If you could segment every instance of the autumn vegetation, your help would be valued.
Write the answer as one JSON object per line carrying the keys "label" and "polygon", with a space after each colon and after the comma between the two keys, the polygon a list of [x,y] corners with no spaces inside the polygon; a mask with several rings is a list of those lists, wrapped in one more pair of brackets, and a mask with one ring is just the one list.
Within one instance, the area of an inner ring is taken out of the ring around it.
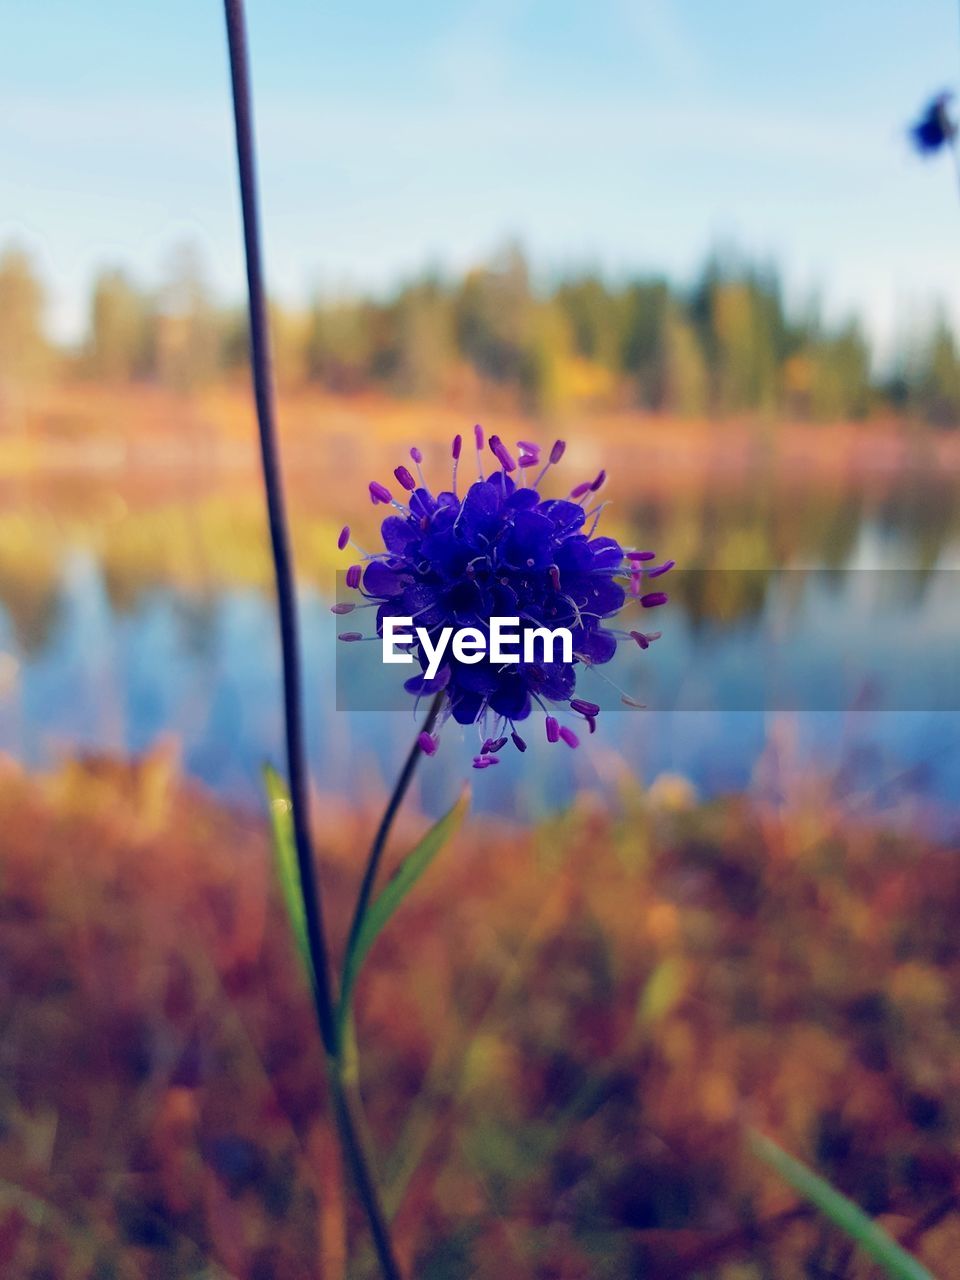
{"label": "autumn vegetation", "polygon": [[[365,1090],[401,1254],[418,1277],[695,1277],[725,1280],[874,1275],[853,1247],[748,1154],[743,1127],[752,1123],[819,1168],[944,1278],[951,1276],[960,1245],[956,1192],[960,867],[955,854],[848,819],[841,779],[780,776],[776,799],[755,806],[733,797],[698,806],[682,781],[664,777],[645,793],[623,768],[619,800],[612,807],[585,793],[564,813],[533,830],[475,819],[447,851],[380,941],[358,995]],[[0,949],[4,1018],[0,1163],[0,1260],[5,1277],[343,1277],[346,1237],[317,1043],[302,975],[274,882],[263,821],[225,810],[180,776],[163,750],[129,767],[91,759],[33,778],[6,762],[0,783],[3,841]],[[331,922],[342,921],[372,820],[328,794],[316,810]],[[408,814],[397,836],[398,850],[413,839],[423,820]]]}
{"label": "autumn vegetation", "polygon": [[[921,331],[901,334],[896,350],[879,360],[858,318],[832,322],[815,296],[802,306],[788,305],[777,269],[731,252],[713,252],[692,283],[680,284],[654,273],[608,277],[591,269],[537,275],[518,248],[507,248],[488,263],[457,275],[430,270],[378,295],[324,290],[303,307],[271,304],[278,383],[286,391],[312,387],[343,397],[372,392],[463,406],[471,414],[491,408],[547,416],[577,411],[634,410],[690,419],[753,416],[831,422],[897,415],[942,427],[955,427],[960,419],[960,352],[947,320],[935,313]],[[172,254],[158,286],[147,288],[121,267],[106,268],[93,280],[84,330],[74,343],[57,345],[49,335],[46,291],[35,264],[23,251],[10,247],[0,258],[0,396],[50,382],[157,385],[187,392],[245,376],[247,345],[245,310],[215,297],[197,251],[185,246]]]}

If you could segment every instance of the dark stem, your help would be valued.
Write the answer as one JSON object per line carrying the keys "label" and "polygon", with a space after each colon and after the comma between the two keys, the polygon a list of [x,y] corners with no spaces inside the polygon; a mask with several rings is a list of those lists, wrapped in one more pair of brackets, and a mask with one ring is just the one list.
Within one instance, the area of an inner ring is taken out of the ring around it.
{"label": "dark stem", "polygon": [[365,1130],[358,1089],[346,1082],[336,1063],[330,1074],[342,1144],[352,1171],[357,1190],[364,1207],[382,1273],[386,1280],[403,1280],[401,1272],[394,1256],[388,1222],[371,1171],[373,1159],[365,1140]]}
{"label": "dark stem", "polygon": [[261,259],[250,80],[243,5],[242,0],[224,0],[232,86],[248,286],[252,369],[276,581],[283,664],[283,695],[292,820],[306,917],[307,938],[314,974],[313,991],[320,1031],[333,1079],[332,1091],[345,1155],[369,1223],[384,1280],[403,1280],[393,1253],[386,1223],[351,1102],[343,1084],[318,883],[309,828],[309,796],[302,714],[302,686],[294,576],[279,459],[266,301]]}
{"label": "dark stem", "polygon": [[351,955],[366,914],[387,840],[395,817],[404,799],[422,752],[419,742],[419,733],[432,731],[446,694],[441,690],[434,698],[422,727],[414,741],[382,817],[372,844],[352,919],[345,954],[346,958]]}
{"label": "dark stem", "polygon": [[282,656],[285,731],[292,820],[305,910],[307,936],[315,979],[313,986],[318,1020],[325,1050],[332,1054],[335,1046],[335,1029],[327,953],[318,885],[309,826],[309,795],[302,715],[302,684],[294,574],[279,456],[267,311],[261,256],[251,92],[243,0],[225,0],[225,6],[245,247],[252,371],[275,575]]}

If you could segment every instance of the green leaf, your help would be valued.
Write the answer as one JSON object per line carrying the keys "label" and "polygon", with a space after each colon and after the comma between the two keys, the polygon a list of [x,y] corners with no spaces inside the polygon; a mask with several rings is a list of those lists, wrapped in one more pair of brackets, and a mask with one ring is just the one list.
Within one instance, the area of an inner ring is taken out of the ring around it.
{"label": "green leaf", "polygon": [[369,907],[352,946],[345,959],[341,989],[339,1016],[341,1032],[349,1022],[351,1000],[356,979],[373,944],[404,899],[429,866],[441,849],[455,833],[463,821],[469,805],[470,791],[465,786],[454,806],[430,828],[415,847],[403,860],[392,877]]}
{"label": "green leaf", "polygon": [[307,935],[305,908],[296,850],[291,801],[286,783],[272,767],[268,765],[262,770],[268,799],[272,839],[278,876],[283,897],[297,946],[309,980],[313,982],[314,976]]}
{"label": "green leaf", "polygon": [[786,1152],[768,1137],[752,1130],[748,1134],[751,1151],[773,1169],[800,1195],[808,1200],[873,1258],[893,1280],[935,1280],[932,1274],[914,1257],[906,1251],[859,1207],[817,1174]]}

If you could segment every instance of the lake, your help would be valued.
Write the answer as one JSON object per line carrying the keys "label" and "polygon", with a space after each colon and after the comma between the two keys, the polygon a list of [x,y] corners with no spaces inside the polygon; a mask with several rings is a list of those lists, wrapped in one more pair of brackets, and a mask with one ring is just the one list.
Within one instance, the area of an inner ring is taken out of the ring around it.
{"label": "lake", "polygon": [[[526,820],[563,805],[580,786],[610,794],[627,772],[649,782],[665,773],[683,775],[703,796],[744,789],[774,799],[790,780],[812,770],[832,777],[837,805],[944,834],[960,830],[960,677],[958,671],[960,532],[956,476],[915,465],[830,478],[768,466],[691,484],[656,469],[618,493],[619,531],[678,559],[670,606],[655,612],[662,639],[645,654],[635,650],[611,671],[649,710],[628,710],[587,672],[580,691],[604,706],[598,733],[575,751],[546,744],[536,723],[525,758],[506,752],[501,767],[473,776],[478,807]],[[280,763],[279,664],[259,496],[251,485],[240,497],[192,476],[189,495],[157,500],[114,476],[5,481],[0,560],[0,749],[30,766],[44,766],[77,750],[131,753],[170,743],[188,772],[235,802],[259,804],[259,770],[265,759]],[[336,557],[327,553],[340,516],[306,516],[300,499],[294,503],[304,576],[300,591],[312,770],[320,792],[365,797],[397,769],[416,728],[409,702],[398,690],[403,669],[370,671],[374,645],[354,671],[338,652],[330,610]],[[428,811],[445,807],[474,750],[474,737],[450,725],[439,754],[421,768],[421,797]]]}

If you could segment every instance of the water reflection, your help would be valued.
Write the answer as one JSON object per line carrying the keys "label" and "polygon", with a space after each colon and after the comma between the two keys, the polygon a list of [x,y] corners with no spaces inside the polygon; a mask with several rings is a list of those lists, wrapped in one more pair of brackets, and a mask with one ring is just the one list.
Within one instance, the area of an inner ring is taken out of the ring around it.
{"label": "water reflection", "polygon": [[[198,501],[197,507],[141,511],[124,507],[103,526],[72,522],[42,503],[31,514],[0,518],[0,749],[36,766],[77,748],[140,752],[175,734],[186,769],[233,799],[256,799],[262,760],[280,758],[279,659],[257,493]],[[955,647],[954,598],[933,582],[934,571],[960,567],[960,523],[954,478],[912,469],[892,479],[859,475],[826,486],[781,478],[669,491],[653,481],[618,505],[643,540],[709,572],[690,573],[663,621],[661,648],[642,656],[695,687],[698,670],[715,680],[755,676],[762,628],[778,610],[798,644],[838,652],[862,642],[849,626],[858,617],[854,571],[898,566],[916,571],[903,576],[891,618],[908,617],[918,639],[913,653],[938,653],[944,662]],[[960,715],[938,709],[930,694],[889,713],[826,700],[824,710],[773,714],[748,700],[747,709],[605,714],[602,732],[580,753],[534,741],[522,769],[489,770],[478,783],[479,806],[530,818],[565,802],[574,786],[615,787],[620,769],[648,778],[665,771],[683,773],[708,795],[722,790],[775,787],[770,760],[812,761],[835,774],[842,803],[888,809],[903,820],[953,828],[958,818]],[[310,759],[323,792],[356,793],[395,769],[414,726],[409,712],[336,711],[333,628],[327,606],[334,564],[330,529],[335,522],[299,520]],[[470,749],[451,745],[423,771],[424,802],[432,809],[446,804]],[[844,572],[817,576],[817,590],[787,588],[771,566],[811,565]],[[956,689],[939,706],[957,705]]]}

